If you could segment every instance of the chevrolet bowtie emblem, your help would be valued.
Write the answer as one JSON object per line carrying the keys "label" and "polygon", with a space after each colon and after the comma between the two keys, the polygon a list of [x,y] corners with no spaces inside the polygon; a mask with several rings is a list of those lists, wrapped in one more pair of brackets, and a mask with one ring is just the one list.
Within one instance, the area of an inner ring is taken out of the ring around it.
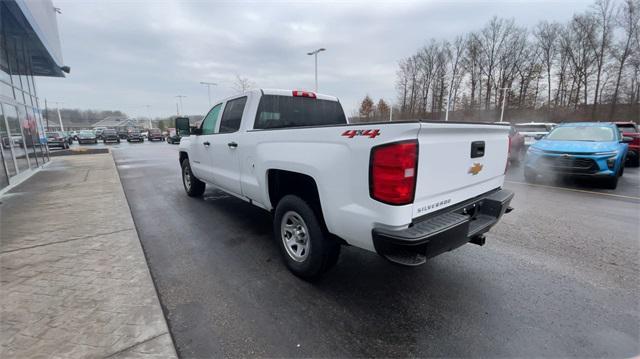
{"label": "chevrolet bowtie emblem", "polygon": [[474,163],[472,167],[469,168],[468,173],[474,175],[474,176],[478,174],[483,168],[483,165],[479,163]]}

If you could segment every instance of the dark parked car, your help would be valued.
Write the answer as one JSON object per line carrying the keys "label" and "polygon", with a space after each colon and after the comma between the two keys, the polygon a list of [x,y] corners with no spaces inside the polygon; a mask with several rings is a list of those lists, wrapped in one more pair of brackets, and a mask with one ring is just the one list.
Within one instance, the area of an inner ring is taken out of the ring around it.
{"label": "dark parked car", "polygon": [[167,140],[166,138],[167,143],[172,144],[179,144],[181,139],[181,137],[180,135],[176,133],[177,134],[167,136]]}
{"label": "dark parked car", "polygon": [[102,128],[98,128],[95,130],[96,138],[100,140],[102,139],[102,132],[106,129]]}
{"label": "dark parked car", "polygon": [[140,132],[141,131],[136,130],[132,130],[128,132],[127,137],[127,142],[144,142],[144,138]]}
{"label": "dark parked car", "polygon": [[157,128],[153,128],[149,130],[148,135],[148,140],[151,141],[159,140],[160,141],[164,141],[164,137],[162,134],[161,130]]}
{"label": "dark parked car", "polygon": [[93,131],[89,130],[83,130],[78,133],[77,138],[79,144],[88,143],[90,143],[97,144],[98,140],[95,133]]}
{"label": "dark parked car", "polygon": [[102,133],[102,139],[105,144],[109,142],[115,142],[120,143],[120,138],[116,130],[112,129],[104,129]]}
{"label": "dark parked car", "polygon": [[54,147],[58,147],[62,149],[68,149],[69,147],[68,139],[66,138],[62,132],[56,131],[58,132],[47,132],[46,135],[47,139],[47,143],[49,148]]}
{"label": "dark parked car", "polygon": [[119,128],[117,131],[117,133],[120,139],[127,139],[128,137],[128,133],[129,131],[125,128]]}

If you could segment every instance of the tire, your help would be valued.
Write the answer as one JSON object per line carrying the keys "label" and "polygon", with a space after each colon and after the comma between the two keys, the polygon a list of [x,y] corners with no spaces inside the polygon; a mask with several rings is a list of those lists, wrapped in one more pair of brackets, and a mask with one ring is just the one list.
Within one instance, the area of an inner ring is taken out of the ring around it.
{"label": "tire", "polygon": [[98,142],[97,138],[94,142],[94,144],[97,144]]}
{"label": "tire", "polygon": [[206,187],[205,183],[196,178],[191,171],[191,170],[188,158],[183,160],[181,165],[182,171],[182,180],[184,188],[188,196],[193,197],[197,197],[201,196],[204,192]]}
{"label": "tire", "polygon": [[274,235],[283,260],[288,269],[295,275],[306,280],[313,280],[318,279],[336,263],[340,253],[340,244],[328,235],[324,229],[318,217],[310,205],[302,199],[294,195],[287,195],[279,201],[275,211],[273,226]]}
{"label": "tire", "polygon": [[614,190],[617,188],[619,177],[620,176],[616,175],[605,179],[603,184],[605,188]]}
{"label": "tire", "polygon": [[526,182],[531,183],[535,183],[537,178],[537,174],[533,171],[526,168],[524,170],[524,177]]}
{"label": "tire", "polygon": [[122,142],[121,141],[119,138],[117,141],[118,144]]}

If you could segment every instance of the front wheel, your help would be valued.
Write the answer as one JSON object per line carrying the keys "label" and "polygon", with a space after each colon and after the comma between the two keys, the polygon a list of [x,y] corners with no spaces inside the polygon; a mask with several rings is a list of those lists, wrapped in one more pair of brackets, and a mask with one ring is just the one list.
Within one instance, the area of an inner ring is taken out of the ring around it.
{"label": "front wheel", "polygon": [[336,263],[340,253],[340,244],[326,234],[316,213],[306,201],[294,195],[287,195],[281,199],[276,207],[273,224],[274,235],[281,253],[284,263],[293,274],[306,280],[313,280],[320,277]]}
{"label": "front wheel", "polygon": [[619,179],[619,177],[618,175],[614,175],[604,180],[604,187],[608,189],[615,190],[617,187]]}
{"label": "front wheel", "polygon": [[188,159],[184,159],[181,166],[182,168],[182,177],[183,185],[188,196],[192,197],[196,197],[201,196],[204,192],[206,187],[205,183],[201,181],[193,175],[190,166]]}

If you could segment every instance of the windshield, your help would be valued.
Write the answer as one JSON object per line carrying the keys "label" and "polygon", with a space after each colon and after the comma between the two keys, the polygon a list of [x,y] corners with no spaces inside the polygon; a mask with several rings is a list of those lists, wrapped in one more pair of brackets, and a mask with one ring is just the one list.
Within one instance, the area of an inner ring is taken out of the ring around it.
{"label": "windshield", "polygon": [[103,134],[106,135],[112,135],[116,134],[116,131],[111,129],[105,129],[104,131],[103,129]]}
{"label": "windshield", "polygon": [[56,132],[52,133],[50,132],[46,134],[47,138],[59,138],[60,136],[60,134]]}
{"label": "windshield", "polygon": [[545,125],[517,125],[517,130],[520,132],[548,132],[547,126]]}
{"label": "windshield", "polygon": [[148,131],[150,132],[148,133],[155,134],[159,134],[162,132],[158,129],[152,129]]}
{"label": "windshield", "polygon": [[637,133],[638,131],[636,127],[634,125],[630,124],[624,124],[620,125],[617,125],[618,129],[622,132],[633,133]]}
{"label": "windshield", "polygon": [[596,142],[607,141],[611,141],[615,140],[615,135],[613,129],[610,127],[582,126],[564,126],[554,129],[546,138],[547,140],[570,141],[592,141]]}
{"label": "windshield", "polygon": [[80,135],[82,135],[89,136],[94,134],[93,131],[80,131]]}

